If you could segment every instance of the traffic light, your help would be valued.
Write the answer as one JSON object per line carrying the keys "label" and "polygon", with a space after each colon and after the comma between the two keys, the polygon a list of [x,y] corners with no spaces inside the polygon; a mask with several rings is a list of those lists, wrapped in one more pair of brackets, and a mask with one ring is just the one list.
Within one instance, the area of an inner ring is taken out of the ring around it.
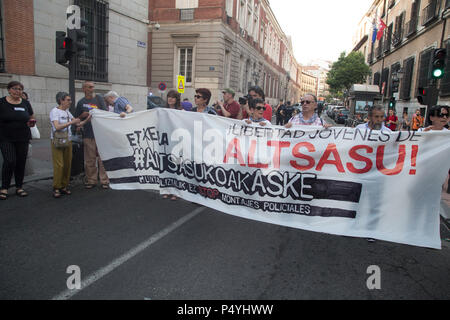
{"label": "traffic light", "polygon": [[421,87],[419,88],[418,89],[418,93],[417,97],[418,101],[421,105],[428,105],[428,102],[429,96],[427,95],[429,90],[428,91],[428,87]]}
{"label": "traffic light", "polygon": [[395,111],[396,101],[394,97],[391,97],[389,103],[389,109],[394,109]]}
{"label": "traffic light", "polygon": [[392,82],[392,93],[395,93],[399,91],[399,86],[400,80],[398,79],[393,79]]}
{"label": "traffic light", "polygon": [[71,54],[71,43],[70,39],[66,37],[66,33],[63,31],[57,31],[56,34],[55,43],[56,51],[55,58],[56,56],[56,61],[58,64],[65,65],[70,60]]}
{"label": "traffic light", "polygon": [[432,56],[431,63],[431,79],[440,79],[444,76],[444,72],[446,61],[446,49],[439,48],[441,49],[435,49]]}
{"label": "traffic light", "polygon": [[88,21],[84,19],[80,19],[80,29],[68,29],[68,37],[71,41],[72,46],[71,51],[76,55],[77,55],[81,54],[81,52],[85,51],[88,47],[85,43],[84,39],[86,39],[88,35],[84,30],[83,32],[81,28],[82,28],[87,25]]}

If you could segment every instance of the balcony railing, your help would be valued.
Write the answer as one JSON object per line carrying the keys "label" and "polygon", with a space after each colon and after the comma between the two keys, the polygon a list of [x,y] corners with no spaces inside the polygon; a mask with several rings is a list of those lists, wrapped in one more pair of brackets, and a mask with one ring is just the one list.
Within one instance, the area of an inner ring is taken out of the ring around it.
{"label": "balcony railing", "polygon": [[394,47],[396,47],[401,44],[402,40],[403,40],[403,36],[404,30],[402,29],[395,31],[392,37],[392,43]]}
{"label": "balcony railing", "polygon": [[378,47],[376,49],[376,57],[379,58],[382,56],[382,49],[383,47],[381,42]]}
{"label": "balcony railing", "polygon": [[438,11],[437,13],[438,5],[437,0],[432,0],[428,6],[423,9],[422,20],[422,25],[425,25],[435,20],[438,16]]}
{"label": "balcony railing", "polygon": [[411,37],[410,36],[416,33],[418,25],[418,20],[419,19],[416,18],[412,19],[408,22],[405,25],[406,38],[407,37]]}
{"label": "balcony railing", "polygon": [[390,33],[387,38],[387,39],[384,40],[383,44],[384,52],[389,52],[391,48],[391,45],[392,37]]}

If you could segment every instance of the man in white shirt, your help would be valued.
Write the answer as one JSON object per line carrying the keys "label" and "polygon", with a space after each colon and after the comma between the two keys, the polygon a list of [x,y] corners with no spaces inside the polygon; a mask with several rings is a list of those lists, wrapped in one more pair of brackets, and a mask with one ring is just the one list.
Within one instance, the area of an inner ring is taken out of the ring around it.
{"label": "man in white shirt", "polygon": [[369,121],[366,123],[358,125],[356,128],[362,130],[377,130],[382,131],[386,133],[392,133],[392,131],[384,125],[384,121],[385,117],[384,114],[384,110],[382,106],[373,106],[373,107],[369,109],[368,118]]}

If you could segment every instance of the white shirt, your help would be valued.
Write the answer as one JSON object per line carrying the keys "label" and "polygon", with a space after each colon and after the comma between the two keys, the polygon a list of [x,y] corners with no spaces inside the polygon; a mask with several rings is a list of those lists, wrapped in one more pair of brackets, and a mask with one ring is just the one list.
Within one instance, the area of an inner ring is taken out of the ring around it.
{"label": "white shirt", "polygon": [[[56,119],[60,125],[65,124],[69,122],[74,118],[71,113],[67,110],[65,111],[56,107],[51,110],[50,115],[51,129],[51,139],[53,139],[54,131],[55,133],[56,129],[53,123]],[[70,140],[71,134],[70,126],[60,131],[68,131],[69,137]]]}
{"label": "white shirt", "polygon": [[246,121],[248,120],[252,122],[253,125],[260,125],[262,123],[266,123],[265,127],[266,125],[266,127],[269,126],[273,125],[267,120],[263,118],[263,119],[260,120],[262,121],[253,121],[252,118],[250,118],[242,120],[244,123],[248,125]]}
{"label": "white shirt", "polygon": [[[365,124],[361,124],[357,126],[356,125],[356,129],[367,130],[371,130],[368,125],[368,123],[363,123]],[[384,125],[384,123],[382,123],[382,126],[380,130],[378,131],[383,131],[387,133],[392,133],[392,130],[391,130]]]}
{"label": "white shirt", "polygon": [[[418,132],[426,132],[423,130],[427,128],[420,128],[419,127]],[[444,127],[442,130],[443,131],[448,131],[448,129]],[[431,131],[441,131],[439,130],[428,130]]]}

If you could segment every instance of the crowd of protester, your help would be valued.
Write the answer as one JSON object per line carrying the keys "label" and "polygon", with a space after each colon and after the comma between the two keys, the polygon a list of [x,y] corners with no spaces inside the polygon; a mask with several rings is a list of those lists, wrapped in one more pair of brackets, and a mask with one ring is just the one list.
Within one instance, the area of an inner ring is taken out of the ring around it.
{"label": "crowd of protester", "polygon": [[[102,189],[109,189],[109,180],[99,155],[91,123],[92,115],[90,111],[96,109],[113,112],[124,118],[135,110],[126,97],[120,96],[117,92],[111,91],[102,96],[95,93],[95,84],[87,80],[82,87],[85,96],[76,103],[74,115],[68,111],[73,101],[68,93],[59,91],[56,95],[56,106],[50,111],[52,161],[54,173],[53,178],[53,197],[58,198],[72,193],[69,188],[72,160],[72,142],[77,135],[82,142],[84,155],[85,189],[93,189],[100,182]],[[272,117],[276,116],[276,125],[283,125],[287,128],[307,125],[328,128],[332,126],[320,116],[317,97],[313,94],[305,94],[300,101],[301,111],[292,107],[290,100],[285,103],[282,99],[274,109],[266,101],[264,92],[258,85],[249,89],[247,95],[236,100],[236,92],[229,87],[222,91],[223,99],[215,101],[211,106],[212,92],[206,88],[196,88],[193,105],[187,98],[183,99],[177,90],[168,91],[165,108],[187,112],[197,112],[239,120],[248,125],[272,126]],[[32,107],[21,83],[14,80],[7,85],[8,95],[0,99],[0,148],[4,159],[2,169],[2,185],[0,191],[0,200],[7,200],[13,175],[15,180],[16,193],[20,198],[29,195],[23,188],[24,173],[29,144],[31,139],[30,129],[36,122]],[[365,123],[359,124],[357,128],[390,132],[400,130],[428,131],[447,130],[449,123],[449,106],[437,106],[431,107],[425,120],[419,108],[410,120],[405,112],[400,120],[392,109],[386,116],[382,106],[374,106],[369,109]],[[163,197],[177,200],[177,196],[168,194]]]}

